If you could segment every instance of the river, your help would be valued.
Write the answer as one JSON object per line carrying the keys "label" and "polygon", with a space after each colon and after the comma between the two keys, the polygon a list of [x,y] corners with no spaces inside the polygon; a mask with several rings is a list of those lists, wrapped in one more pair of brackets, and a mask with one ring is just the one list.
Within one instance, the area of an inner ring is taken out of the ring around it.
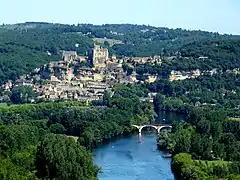
{"label": "river", "polygon": [[[157,149],[156,140],[156,134],[155,130],[151,130],[153,131],[142,132],[141,143],[139,143],[139,138],[137,134],[126,137],[120,137],[114,140],[107,144],[101,146],[93,151],[95,165],[96,164],[101,167],[102,171],[99,175],[99,180],[173,180],[174,178],[173,174],[172,174],[170,165],[171,159],[163,158],[164,153]],[[162,119],[166,119],[166,121],[169,121],[169,117],[174,117],[174,120],[182,120],[183,116],[178,116],[171,113],[166,113],[162,115]]]}

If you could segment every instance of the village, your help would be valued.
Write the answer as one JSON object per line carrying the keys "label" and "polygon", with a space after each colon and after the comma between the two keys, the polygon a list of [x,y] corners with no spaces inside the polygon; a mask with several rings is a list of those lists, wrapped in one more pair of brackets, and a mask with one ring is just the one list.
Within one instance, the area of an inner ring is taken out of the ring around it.
{"label": "village", "polygon": [[[145,80],[139,80],[137,77],[137,73],[133,70],[132,74],[128,74],[124,70],[123,66],[126,65],[133,68],[137,64],[142,64],[149,63],[161,65],[162,61],[161,56],[145,57],[126,57],[118,59],[116,56],[109,56],[108,48],[103,48],[99,45],[95,45],[88,56],[80,56],[74,51],[62,51],[62,57],[60,61],[52,62],[49,63],[40,68],[36,68],[34,71],[27,75],[21,76],[15,83],[9,81],[2,86],[5,96],[13,88],[19,86],[31,86],[38,95],[38,99],[51,100],[55,100],[59,99],[64,100],[89,101],[98,100],[103,96],[105,91],[107,91],[111,94],[115,94],[112,90],[113,85],[117,83],[125,84],[140,83],[153,83],[159,78],[158,75],[147,74]],[[188,72],[172,71],[169,77],[169,81],[182,80],[190,78],[195,78],[206,72],[202,72],[199,70],[195,70]],[[216,69],[207,72],[211,75],[217,73]],[[91,67],[85,65],[91,63]]]}
{"label": "village", "polygon": [[[117,59],[116,56],[109,57],[109,53],[107,48],[103,48],[96,44],[88,56],[80,56],[74,51],[62,51],[62,57],[60,61],[52,62],[49,63],[40,68],[36,68],[34,71],[27,75],[21,76],[15,83],[9,81],[2,86],[5,96],[13,88],[19,86],[31,86],[38,95],[38,99],[53,100],[61,99],[64,100],[91,101],[100,99],[103,95],[106,90],[113,95],[112,88],[115,83],[119,83],[126,84],[139,82],[136,72],[134,72],[129,75],[123,70],[123,64],[128,64],[130,67],[137,63],[161,63],[161,59],[160,56],[148,57],[138,57],[132,58],[126,57],[121,59]],[[140,83],[148,82],[150,83],[157,81],[157,75],[148,75],[146,80]],[[84,64],[91,64],[92,67],[85,66]]]}

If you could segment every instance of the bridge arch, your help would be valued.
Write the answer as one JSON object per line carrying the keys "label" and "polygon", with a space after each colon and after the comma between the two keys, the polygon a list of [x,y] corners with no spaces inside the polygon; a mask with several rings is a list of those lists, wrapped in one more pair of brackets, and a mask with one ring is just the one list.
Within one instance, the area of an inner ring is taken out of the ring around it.
{"label": "bridge arch", "polygon": [[172,126],[163,126],[159,128],[158,127],[158,132],[159,134],[162,130],[167,129],[172,129]]}
{"label": "bridge arch", "polygon": [[141,130],[144,128],[151,128],[156,130],[157,133],[158,131],[158,127],[153,125],[152,126],[150,125],[146,125],[142,127]]}
{"label": "bridge arch", "polygon": [[158,124],[160,125],[132,125],[132,126],[137,128],[139,132],[140,135],[141,133],[143,128],[148,127],[154,128],[157,132],[159,134],[162,129],[168,128],[172,128],[172,126],[170,125],[162,125]]}

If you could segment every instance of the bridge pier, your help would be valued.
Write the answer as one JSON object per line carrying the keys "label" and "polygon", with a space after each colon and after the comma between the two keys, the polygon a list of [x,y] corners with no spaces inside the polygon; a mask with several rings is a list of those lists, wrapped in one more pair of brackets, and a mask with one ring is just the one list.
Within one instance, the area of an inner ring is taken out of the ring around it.
{"label": "bridge pier", "polygon": [[142,126],[132,125],[138,129],[138,133],[140,137],[141,135],[141,133],[144,126]]}
{"label": "bridge pier", "polygon": [[141,133],[144,126],[141,126],[138,128],[139,134],[141,137]]}

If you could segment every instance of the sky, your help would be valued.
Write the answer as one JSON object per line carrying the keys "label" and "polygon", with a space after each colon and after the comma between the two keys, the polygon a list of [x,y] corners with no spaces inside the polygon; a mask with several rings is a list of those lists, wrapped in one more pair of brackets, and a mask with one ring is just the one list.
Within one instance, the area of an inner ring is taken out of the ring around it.
{"label": "sky", "polygon": [[9,24],[20,23],[28,21],[46,22],[70,24],[86,23],[95,24],[116,24],[123,23],[152,25],[157,27],[180,28],[191,30],[203,30],[222,33],[233,34],[240,34],[240,25],[239,21],[240,15],[240,0],[1,0],[0,13],[0,24]]}

